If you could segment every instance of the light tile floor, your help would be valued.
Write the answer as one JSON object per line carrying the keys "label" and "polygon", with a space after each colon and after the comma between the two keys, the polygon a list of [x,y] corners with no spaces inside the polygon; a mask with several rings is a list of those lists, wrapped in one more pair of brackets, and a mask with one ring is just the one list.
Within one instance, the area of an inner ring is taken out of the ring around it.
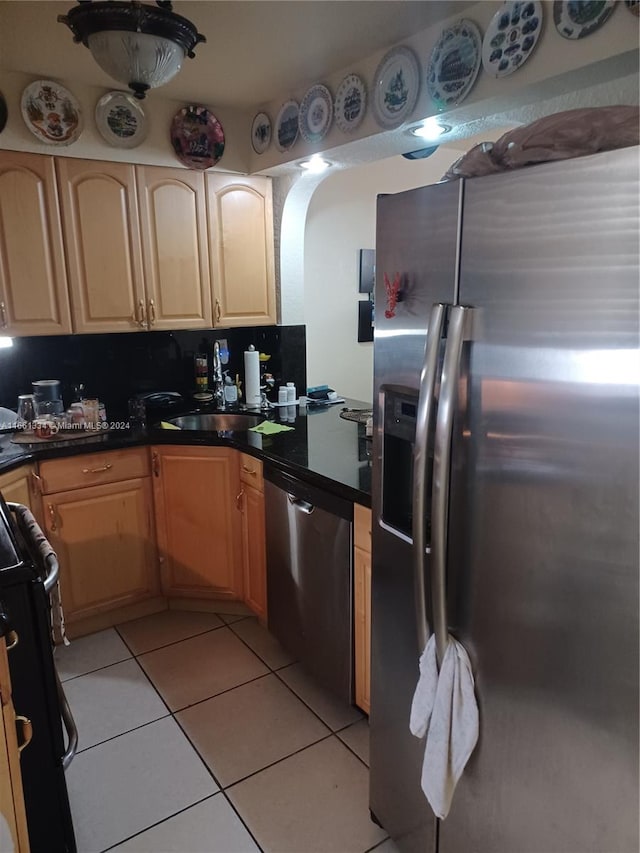
{"label": "light tile floor", "polygon": [[220,615],[170,610],[74,641],[69,647],[57,649],[57,663],[79,731],[79,752],[66,773],[79,853],[259,853],[397,853],[397,848],[370,819],[368,807],[368,724],[362,713],[325,693],[255,620],[226,606]]}

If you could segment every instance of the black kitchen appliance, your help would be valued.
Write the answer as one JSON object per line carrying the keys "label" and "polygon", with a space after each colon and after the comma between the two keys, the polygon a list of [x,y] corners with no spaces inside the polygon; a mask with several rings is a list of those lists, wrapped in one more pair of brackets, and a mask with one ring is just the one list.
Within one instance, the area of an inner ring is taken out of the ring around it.
{"label": "black kitchen appliance", "polygon": [[[0,495],[0,619],[6,631],[14,631],[17,641],[8,654],[14,707],[17,713],[26,716],[32,723],[33,733],[31,741],[21,753],[20,760],[31,853],[77,853],[64,772],[75,751],[77,735],[54,665],[52,644],[49,593],[57,582],[58,566],[56,557],[29,510],[18,504],[7,504]],[[62,723],[64,719],[70,745],[65,749]]]}

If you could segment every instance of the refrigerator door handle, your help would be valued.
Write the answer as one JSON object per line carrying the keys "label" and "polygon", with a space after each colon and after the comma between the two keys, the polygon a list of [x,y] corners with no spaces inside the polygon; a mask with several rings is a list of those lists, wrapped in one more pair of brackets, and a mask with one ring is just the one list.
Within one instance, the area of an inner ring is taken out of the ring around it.
{"label": "refrigerator door handle", "polygon": [[471,310],[462,306],[456,306],[451,309],[443,368],[435,433],[431,517],[431,586],[432,612],[438,667],[442,664],[448,641],[448,629],[446,591],[447,536],[453,418],[456,406],[462,347],[467,316]]}
{"label": "refrigerator door handle", "polygon": [[429,321],[427,343],[420,381],[420,389],[416,421],[416,433],[414,450],[413,477],[412,527],[414,578],[414,591],[418,648],[420,655],[424,649],[430,632],[426,612],[425,574],[426,568],[426,495],[429,433],[434,417],[435,400],[434,396],[440,346],[443,332],[446,309],[446,304],[437,303],[432,306]]}

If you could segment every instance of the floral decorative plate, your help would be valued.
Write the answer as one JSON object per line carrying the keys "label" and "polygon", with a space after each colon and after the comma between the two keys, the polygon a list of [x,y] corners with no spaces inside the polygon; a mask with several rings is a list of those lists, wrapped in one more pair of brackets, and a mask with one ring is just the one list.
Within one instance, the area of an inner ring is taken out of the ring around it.
{"label": "floral decorative plate", "polygon": [[405,121],[414,109],[420,88],[420,71],[418,61],[413,51],[409,47],[401,46],[390,50],[382,59],[375,73],[372,98],[375,117],[379,125],[388,129],[397,127]]}
{"label": "floral decorative plate", "polygon": [[365,84],[357,74],[349,74],[342,81],[336,93],[334,109],[336,124],[345,133],[350,133],[361,123],[366,111],[366,91]]}
{"label": "floral decorative plate", "polygon": [[531,55],[542,30],[543,6],[539,0],[507,0],[494,16],[489,24],[483,40],[482,51],[482,61],[484,69],[490,74],[497,77],[507,76],[517,70]]}
{"label": "floral decorative plate", "polygon": [[329,129],[333,118],[333,100],[329,89],[324,85],[316,84],[307,91],[300,105],[299,114],[299,129],[302,136],[307,142],[315,143],[320,141],[325,136]]}
{"label": "floral decorative plate", "polygon": [[37,80],[28,85],[23,92],[21,100],[21,110],[23,119],[28,129],[42,142],[53,145],[64,146],[71,144],[80,136],[83,128],[82,113],[78,102],[72,93],[58,83],[48,80]]}
{"label": "floral decorative plate", "polygon": [[142,143],[146,137],[148,128],[145,115],[140,102],[126,92],[114,91],[108,93],[98,100],[95,111],[96,125],[102,137],[110,144],[117,147],[131,149]]}
{"label": "floral decorative plate", "polygon": [[427,88],[434,103],[441,109],[461,103],[473,87],[481,64],[481,51],[482,39],[478,28],[475,23],[467,19],[462,19],[449,27],[443,30],[431,54],[427,71]]}
{"label": "floral decorative plate", "polygon": [[289,150],[297,140],[299,128],[298,116],[299,114],[299,106],[297,102],[293,100],[289,100],[283,104],[276,119],[276,145],[279,151],[283,152]]}
{"label": "floral decorative plate", "polygon": [[271,121],[268,115],[263,112],[258,112],[253,120],[251,130],[251,141],[254,151],[258,154],[264,153],[270,145],[272,136],[272,128]]}
{"label": "floral decorative plate", "polygon": [[578,39],[586,37],[601,27],[608,19],[615,9],[615,0],[594,0],[594,2],[583,2],[555,0],[553,12],[555,25],[558,31],[565,39]]}
{"label": "floral decorative plate", "polygon": [[223,155],[225,144],[225,138],[223,129],[220,123],[213,113],[207,107],[196,105],[189,105],[179,110],[173,118],[170,130],[170,138],[175,154],[181,162],[190,168],[204,170],[216,164]]}

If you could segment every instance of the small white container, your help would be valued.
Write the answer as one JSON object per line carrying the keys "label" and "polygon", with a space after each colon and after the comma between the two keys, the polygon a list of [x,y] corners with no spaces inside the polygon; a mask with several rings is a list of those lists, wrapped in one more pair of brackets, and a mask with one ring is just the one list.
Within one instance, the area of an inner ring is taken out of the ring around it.
{"label": "small white container", "polygon": [[278,404],[286,404],[288,399],[288,394],[286,386],[279,386],[278,393]]}
{"label": "small white container", "polygon": [[286,402],[291,403],[295,403],[296,399],[296,390],[295,386],[293,382],[287,382],[286,389]]}

